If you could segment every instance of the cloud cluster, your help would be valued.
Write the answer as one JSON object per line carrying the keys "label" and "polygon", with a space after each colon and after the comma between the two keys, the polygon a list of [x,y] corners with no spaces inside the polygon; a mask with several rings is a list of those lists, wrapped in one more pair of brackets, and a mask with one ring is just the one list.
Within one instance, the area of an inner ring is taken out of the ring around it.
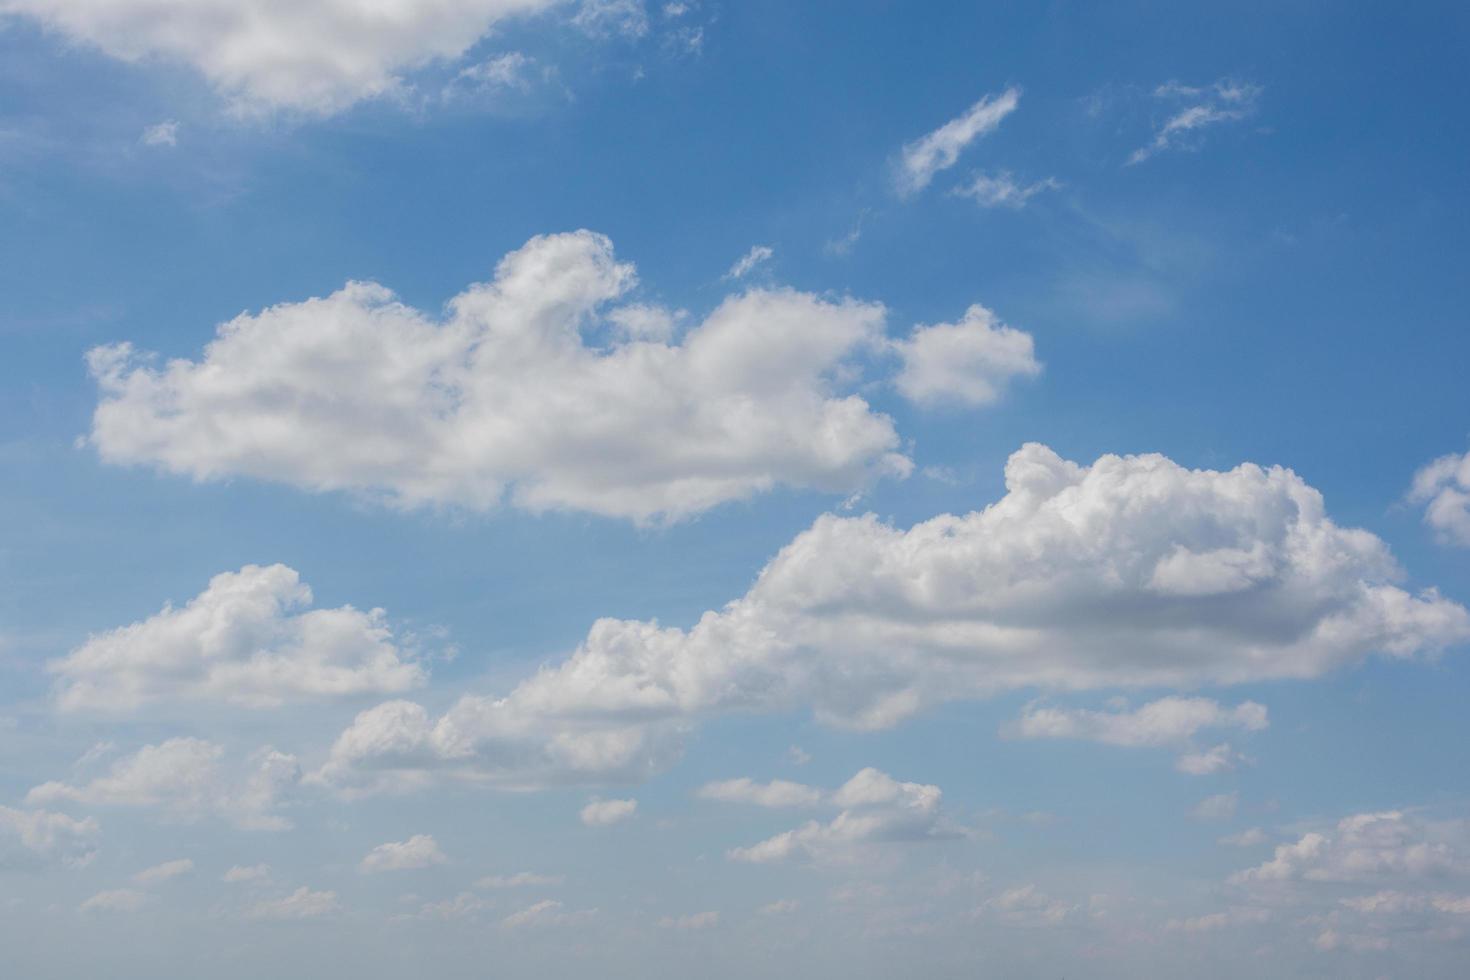
{"label": "cloud cluster", "polygon": [[150,618],[91,637],[81,647],[47,666],[58,677],[57,702],[66,710],[127,711],[158,700],[221,701],[252,708],[274,707],[288,701],[350,695],[398,693],[422,685],[425,671],[396,644],[382,609],[360,611],[349,605],[334,609],[309,609],[313,594],[294,569],[278,564],[266,567],[253,565],[215,576],[203,592],[178,609],[168,605]]}
{"label": "cloud cluster", "polygon": [[[829,804],[841,810],[830,822],[812,821],[749,846],[734,848],[727,853],[730,860],[751,863],[776,863],[799,858],[818,863],[844,863],[859,859],[868,845],[885,842],[936,840],[958,836],[961,830],[946,819],[940,808],[942,793],[938,786],[898,781],[882,771],[869,767],[860,771],[832,794],[823,794]],[[791,806],[809,805],[805,800],[793,794]],[[733,798],[741,802],[754,801],[737,796]]]}
{"label": "cloud cluster", "polygon": [[150,0],[0,0],[0,13],[26,16],[70,39],[129,62],[159,59],[187,64],[197,70],[240,111],[252,113],[280,109],[312,114],[332,114],[358,101],[394,91],[406,71],[462,55],[495,24],[513,16],[533,14],[556,6],[562,0],[441,0],[432,4],[405,0],[302,0],[288,4],[264,0],[195,0],[161,3]]}
{"label": "cloud cluster", "polygon": [[976,139],[994,131],[1006,117],[1019,106],[1020,89],[1012,87],[998,94],[983,97],[962,114],[933,131],[905,145],[900,157],[897,179],[899,192],[905,196],[914,194],[928,186],[936,174],[954,165],[965,148]]}
{"label": "cloud cluster", "polygon": [[392,702],[363,713],[339,739],[320,777],[346,787],[441,770],[508,784],[639,778],[674,758],[683,729],[713,714],[813,709],[822,722],[860,729],[885,728],[938,704],[1021,689],[1072,691],[1128,687],[1188,687],[1314,677],[1377,654],[1406,660],[1470,640],[1470,611],[1430,590],[1415,595],[1392,584],[1400,572],[1382,541],[1366,531],[1340,527],[1328,518],[1320,495],[1289,470],[1244,464],[1230,471],[1190,470],[1158,455],[1106,456],[1082,466],[1033,443],[1014,453],[1006,465],[1006,496],[976,513],[937,516],[904,531],[869,516],[820,518],[771,560],[748,592],[687,630],[651,622],[600,619],[571,657],[526,679],[505,697],[465,696],[438,720],[411,702]]}
{"label": "cloud cluster", "polygon": [[[1268,715],[1264,706],[1246,701],[1230,709],[1209,698],[1168,696],[1145,704],[1131,711],[1094,711],[1030,705],[1017,721],[1003,728],[1002,734],[1015,738],[1051,738],[1088,740],[1121,747],[1188,747],[1196,735],[1207,729],[1236,728],[1250,733],[1268,727]],[[1181,755],[1178,765],[1183,772],[1202,775],[1234,767],[1239,757],[1227,743],[1202,751],[1189,750]]]}
{"label": "cloud cluster", "polygon": [[1470,453],[1444,455],[1419,470],[1415,475],[1408,499],[1412,502],[1426,505],[1424,520],[1429,527],[1433,528],[1445,543],[1470,547]]}
{"label": "cloud cluster", "polygon": [[223,746],[196,738],[181,737],[150,745],[116,761],[107,774],[78,785],[54,781],[35,786],[26,796],[28,806],[73,802],[87,806],[111,806],[157,808],[175,819],[194,820],[210,815],[247,830],[285,830],[292,825],[277,810],[302,778],[297,758],[265,747],[254,754],[245,765],[232,771],[222,764],[226,754]]}
{"label": "cloud cluster", "polygon": [[[327,297],[276,306],[223,324],[199,361],[176,359],[160,367],[125,343],[94,348],[88,362],[102,392],[89,439],[106,462],[150,465],[205,481],[243,474],[317,491],[352,491],[404,507],[444,505],[483,509],[506,499],[529,510],[570,509],[643,521],[674,520],[781,485],[848,494],[885,475],[905,476],[911,469],[891,420],[842,387],[854,381],[858,358],[887,350],[882,305],[781,289],[755,289],[729,296],[674,343],[674,315],[647,305],[613,307],[636,283],[633,266],[618,262],[606,237],[583,231],[535,238],[499,262],[493,281],[472,286],[451,300],[442,320],[404,305],[382,286],[356,281]],[[907,364],[900,388],[923,398],[951,395],[970,405],[990,400],[1007,377],[1036,373],[1029,335],[996,324],[977,306],[962,323],[924,328],[899,348]],[[956,357],[960,366],[946,373],[940,356]]]}

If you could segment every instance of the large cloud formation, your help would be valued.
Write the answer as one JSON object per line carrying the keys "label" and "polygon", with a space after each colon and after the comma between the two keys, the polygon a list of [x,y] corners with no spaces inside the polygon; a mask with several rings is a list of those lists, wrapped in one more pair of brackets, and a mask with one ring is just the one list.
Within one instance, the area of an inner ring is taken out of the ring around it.
{"label": "large cloud formation", "polygon": [[414,0],[297,0],[288,4],[269,0],[0,0],[0,14],[24,15],[69,38],[130,62],[156,58],[182,62],[195,68],[242,111],[260,111],[280,108],[315,114],[336,112],[360,100],[393,91],[404,72],[436,60],[460,57],[498,21],[550,9],[564,0],[437,0],[431,4]]}
{"label": "large cloud formation", "polygon": [[278,564],[270,566],[247,565],[238,571],[216,575],[205,590],[181,608],[167,607],[150,618],[93,636],[72,653],[47,665],[58,676],[57,701],[63,709],[123,711],[161,700],[220,701],[247,707],[274,707],[284,702],[336,696],[397,693],[422,685],[426,673],[395,641],[382,609],[307,609],[313,594],[294,569]]}
{"label": "large cloud formation", "polygon": [[[535,238],[500,262],[492,282],[473,285],[451,300],[442,321],[405,306],[381,285],[355,282],[326,297],[276,306],[223,324],[199,361],[177,359],[158,368],[126,343],[92,349],[88,361],[102,391],[90,439],[107,462],[150,465],[203,480],[246,475],[320,491],[345,490],[378,496],[398,506],[447,505],[486,509],[507,497],[528,510],[571,509],[640,520],[675,519],[782,485],[849,494],[882,475],[906,475],[911,469],[890,419],[840,387],[854,378],[856,357],[886,351],[882,305],[779,289],[757,289],[731,296],[676,342],[672,314],[646,305],[610,307],[637,282],[632,265],[618,262],[607,237],[581,231]],[[942,397],[947,384],[968,401],[984,401],[1011,375],[1036,373],[1029,337],[985,315],[944,328],[951,347],[964,348],[965,362],[939,379],[923,370],[925,397]],[[931,329],[916,335],[913,350],[928,350]]]}
{"label": "large cloud formation", "polygon": [[771,560],[748,593],[686,630],[643,621],[599,620],[572,657],[525,680],[505,698],[466,696],[437,720],[411,702],[392,702],[362,714],[338,741],[322,777],[349,785],[438,767],[482,779],[531,782],[546,779],[637,778],[673,756],[681,729],[712,713],[811,709],[826,723],[864,729],[887,727],[935,705],[1020,689],[1059,691],[1137,687],[1185,688],[1316,676],[1376,654],[1405,660],[1470,640],[1470,611],[1430,590],[1415,595],[1392,583],[1401,574],[1383,542],[1367,531],[1340,527],[1326,515],[1321,495],[1290,470],[1245,464],[1226,472],[1187,469],[1160,455],[1104,456],[1088,467],[1065,460],[1043,445],[1027,444],[1006,465],[1007,495],[979,512],[935,517],[903,531],[872,517],[822,516]]}

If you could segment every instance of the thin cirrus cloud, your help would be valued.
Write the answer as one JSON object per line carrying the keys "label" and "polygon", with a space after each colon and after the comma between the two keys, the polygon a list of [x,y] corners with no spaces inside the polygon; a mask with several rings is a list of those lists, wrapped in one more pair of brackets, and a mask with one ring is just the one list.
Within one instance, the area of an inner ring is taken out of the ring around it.
{"label": "thin cirrus cloud", "polygon": [[1470,548],[1470,453],[1444,455],[1423,467],[1415,474],[1409,497],[1410,502],[1425,505],[1424,523],[1433,529],[1443,543]]}
{"label": "thin cirrus cloud", "polygon": [[57,703],[63,710],[130,711],[157,701],[220,701],[253,708],[267,708],[293,701],[366,694],[386,695],[422,686],[426,672],[396,641],[381,609],[362,611],[346,605],[335,609],[309,609],[313,594],[294,569],[278,564],[270,566],[251,565],[215,576],[204,591],[178,609],[168,605],[150,618],[92,636],[73,652],[48,664],[48,670],[57,677]]}
{"label": "thin cirrus cloud", "polygon": [[971,106],[967,111],[931,132],[906,144],[901,151],[896,178],[899,194],[910,197],[927,187],[938,173],[953,166],[961,154],[973,141],[994,131],[1019,105],[1020,88],[1012,87],[998,94],[986,95]]}
{"label": "thin cirrus cloud", "polygon": [[[159,368],[125,342],[92,349],[88,361],[102,391],[89,440],[108,463],[151,465],[203,481],[246,475],[317,491],[354,491],[403,508],[437,505],[484,509],[508,500],[524,509],[583,511],[642,522],[675,520],[782,485],[850,495],[881,476],[906,476],[912,469],[891,419],[843,388],[851,384],[858,357],[886,351],[882,305],[782,289],[755,289],[729,296],[677,343],[667,340],[677,316],[641,305],[612,309],[637,283],[633,266],[616,261],[608,238],[582,231],[535,238],[499,262],[493,281],[471,286],[452,300],[442,322],[404,305],[378,284],[354,282],[328,297],[276,306],[223,324],[199,361],[177,359]],[[1009,374],[1034,372],[1027,335],[972,318],[955,327],[965,364],[919,391],[926,395],[959,385],[961,400],[980,401]],[[922,359],[926,334],[919,332],[905,352]]]}
{"label": "thin cirrus cloud", "polygon": [[1166,120],[1156,131],[1150,142],[1134,151],[1127,159],[1127,165],[1136,165],[1159,153],[1173,149],[1197,147],[1202,129],[1243,120],[1254,114],[1262,90],[1260,86],[1228,79],[1221,79],[1210,85],[1198,87],[1171,82],[1158,87],[1154,93],[1154,97],[1175,106]]}
{"label": "thin cirrus cloud", "polygon": [[263,0],[199,0],[162,4],[147,0],[0,0],[0,13],[24,16],[70,39],[127,62],[161,60],[187,64],[201,74],[242,113],[287,110],[316,116],[337,112],[361,100],[390,93],[398,87],[406,73],[436,60],[456,60],[498,23],[512,17],[531,15],[557,7],[562,0],[450,0],[428,4],[404,0],[313,0],[286,4]]}
{"label": "thin cirrus cloud", "polygon": [[1095,711],[1030,705],[1018,720],[1003,727],[1002,734],[1010,738],[1087,740],[1120,747],[1165,747],[1190,749],[1181,755],[1177,766],[1183,771],[1199,776],[1235,767],[1240,758],[1227,743],[1200,752],[1192,749],[1193,738],[1204,730],[1235,729],[1248,733],[1268,728],[1268,713],[1264,706],[1247,700],[1231,709],[1210,698],[1169,696],[1151,702],[1131,711]]}
{"label": "thin cirrus cloud", "polygon": [[[1378,655],[1406,661],[1470,641],[1470,612],[1431,589],[1414,594],[1394,584],[1402,574],[1383,542],[1365,530],[1340,527],[1327,516],[1321,495],[1288,469],[1244,464],[1228,471],[1190,470],[1160,455],[1102,457],[1090,465],[1074,464],[1041,445],[1027,444],[1007,461],[1005,497],[969,515],[944,514],[902,530],[876,518],[824,515],[773,558],[747,593],[686,628],[602,618],[568,659],[528,678],[502,698],[468,694],[438,719],[413,702],[393,701],[363,712],[339,737],[316,779],[351,790],[385,789],[445,774],[519,787],[645,777],[677,759],[682,738],[699,720],[723,714],[810,709],[825,724],[865,730],[883,729],[942,704],[1020,690],[1078,691],[1140,687],[1180,688],[1315,677]],[[1252,707],[1231,718],[1246,728],[1265,719]]]}
{"label": "thin cirrus cloud", "polygon": [[1026,205],[1032,197],[1049,190],[1056,190],[1063,186],[1057,179],[1048,177],[1028,184],[1018,182],[1011,173],[1003,171],[996,174],[976,173],[968,183],[955,188],[951,193],[956,196],[971,198],[981,207],[990,208],[999,207],[1018,210]]}

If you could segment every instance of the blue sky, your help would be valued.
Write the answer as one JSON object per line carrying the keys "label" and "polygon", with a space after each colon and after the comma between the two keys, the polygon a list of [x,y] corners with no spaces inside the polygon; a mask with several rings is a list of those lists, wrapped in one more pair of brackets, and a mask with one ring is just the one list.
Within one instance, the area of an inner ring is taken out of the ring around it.
{"label": "blue sky", "polygon": [[0,939],[24,976],[637,976],[1417,976],[1456,977],[1470,941],[1470,754],[1464,710],[1470,630],[1470,341],[1467,337],[1466,13],[1445,5],[829,4],[528,0],[178,4],[0,0]]}

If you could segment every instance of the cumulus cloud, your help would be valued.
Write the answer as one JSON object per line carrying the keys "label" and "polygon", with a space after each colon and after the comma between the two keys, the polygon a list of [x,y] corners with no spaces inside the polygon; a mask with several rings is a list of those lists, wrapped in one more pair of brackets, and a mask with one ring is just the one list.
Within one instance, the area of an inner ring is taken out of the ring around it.
{"label": "cumulus cloud", "polygon": [[304,885],[290,894],[282,897],[260,901],[245,910],[246,918],[265,920],[303,920],[323,917],[336,913],[341,908],[335,891],[315,891]]}
{"label": "cumulus cloud", "polygon": [[1058,189],[1062,186],[1060,182],[1050,177],[1028,184],[1018,183],[1011,173],[1003,171],[995,174],[976,173],[969,183],[957,187],[952,191],[953,195],[971,198],[981,206],[987,208],[1003,207],[1015,210],[1022,208],[1034,196],[1045,191]]}
{"label": "cumulus cloud", "polygon": [[1419,879],[1453,875],[1470,875],[1470,829],[1464,821],[1431,821],[1411,811],[1396,810],[1352,815],[1342,819],[1332,828],[1304,833],[1297,841],[1277,846],[1272,859],[1234,874],[1230,880],[1233,884],[1248,885],[1298,881],[1317,882],[1358,882],[1391,879]]}
{"label": "cumulus cloud", "polygon": [[976,139],[994,131],[1005,117],[1015,110],[1019,103],[1020,89],[1013,87],[1001,93],[983,97],[964,113],[935,130],[905,145],[901,154],[897,179],[899,192],[904,195],[914,194],[928,186],[936,174],[954,165],[965,148]]}
{"label": "cumulus cloud", "polygon": [[[1209,698],[1168,696],[1151,702],[1131,711],[1092,711],[1032,705],[1027,708],[1020,719],[1002,728],[1002,734],[1015,738],[1055,738],[1088,740],[1121,747],[1187,747],[1196,735],[1205,729],[1236,728],[1250,733],[1268,727],[1267,711],[1264,706],[1248,701],[1231,708]],[[1227,743],[1202,751],[1187,751],[1179,757],[1178,769],[1191,774],[1202,775],[1234,768],[1240,757]]]}
{"label": "cumulus cloud", "polygon": [[192,873],[195,867],[193,860],[185,858],[173,860],[161,863],[138,872],[133,876],[133,880],[141,884],[150,884],[167,880],[184,875]]}
{"label": "cumulus cloud", "polygon": [[99,825],[93,818],[77,819],[65,814],[41,810],[25,810],[0,806],[0,869],[15,867],[32,867],[56,864],[74,868],[87,865],[96,856]]}
{"label": "cumulus cloud", "polygon": [[144,893],[128,889],[117,889],[99,892],[81,903],[79,910],[85,913],[110,912],[128,912],[137,911],[150,901],[150,896]]}
{"label": "cumulus cloud", "polygon": [[1424,466],[1415,475],[1409,496],[1411,502],[1425,505],[1424,523],[1435,531],[1442,542],[1470,548],[1470,453],[1445,455]]}
{"label": "cumulus cloud", "polygon": [[528,887],[550,887],[562,885],[565,880],[564,876],[540,874],[531,872],[520,872],[510,875],[493,875],[482,877],[475,882],[476,888],[491,889],[498,889]]}
{"label": "cumulus cloud", "polygon": [[903,364],[894,384],[903,396],[922,405],[953,403],[968,406],[986,405],[998,400],[1008,380],[1036,376],[1041,372],[1041,364],[1035,359],[1033,338],[1029,334],[1000,322],[993,312],[977,304],[969,307],[960,321],[916,327],[910,337],[893,345]]}
{"label": "cumulus cloud", "polygon": [[842,809],[830,822],[813,821],[746,847],[736,847],[726,854],[730,860],[751,863],[775,863],[801,858],[818,863],[849,863],[861,859],[869,845],[888,842],[910,842],[958,837],[960,830],[945,817],[940,808],[942,793],[938,786],[899,781],[872,767],[863,769],[827,797],[831,805]]}
{"label": "cumulus cloud", "polygon": [[552,8],[559,0],[449,0],[428,4],[404,0],[307,0],[286,4],[263,0],[194,0],[162,4],[147,0],[0,0],[0,12],[26,16],[70,39],[131,63],[154,59],[187,64],[202,74],[239,111],[253,113],[281,109],[320,116],[339,111],[358,101],[397,90],[405,73],[434,61],[457,59],[499,21]]}
{"label": "cumulus cloud", "polygon": [[177,819],[192,820],[207,816],[218,817],[246,830],[286,830],[291,824],[276,811],[302,775],[296,758],[265,747],[254,754],[244,766],[229,772],[222,764],[226,751],[217,744],[191,737],[180,737],[144,747],[114,763],[108,773],[80,785],[51,781],[31,789],[26,798],[29,805],[71,802],[92,806],[157,807]]}
{"label": "cumulus cloud", "polygon": [[600,619],[571,657],[526,679],[503,698],[467,695],[437,720],[413,702],[391,702],[363,713],[339,739],[319,777],[335,785],[367,787],[442,771],[507,785],[641,778],[675,759],[683,732],[700,719],[723,713],[789,711],[809,706],[822,722],[857,729],[882,729],[939,704],[1025,689],[1075,691],[1137,687],[1177,688],[1315,677],[1375,655],[1404,660],[1470,641],[1470,611],[1430,590],[1412,594],[1393,583],[1401,574],[1383,542],[1366,531],[1337,526],[1327,515],[1321,496],[1289,470],[1244,464],[1230,471],[1190,470],[1158,455],[1102,457],[1089,466],[1067,461],[1042,445],[1029,444],[1007,461],[1005,497],[979,511],[936,517],[902,530],[876,518],[824,515],[776,555],[746,594],[684,629],[652,622]]}
{"label": "cumulus cloud", "polygon": [[775,252],[772,247],[764,245],[755,245],[731,266],[724,278],[735,279],[743,278],[758,266],[772,258]]}
{"label": "cumulus cloud", "polygon": [[1128,165],[1137,164],[1162,151],[1192,145],[1200,130],[1223,123],[1242,120],[1254,113],[1262,89],[1257,85],[1222,79],[1209,86],[1198,87],[1169,83],[1155,90],[1155,97],[1175,103],[1183,103],[1183,107],[1176,108],[1157,131],[1150,143],[1134,151],[1127,160]]}
{"label": "cumulus cloud", "polygon": [[505,500],[534,511],[570,509],[638,520],[674,520],[782,485],[849,494],[877,478],[911,471],[891,421],[854,394],[841,394],[859,354],[882,347],[885,313],[881,305],[779,289],[756,289],[728,297],[675,344],[602,315],[636,283],[633,266],[616,261],[608,238],[584,231],[535,238],[500,262],[493,281],[474,285],[452,299],[442,320],[404,305],[380,284],[353,282],[328,297],[284,304],[225,323],[198,361],[177,358],[160,367],[125,343],[94,348],[87,359],[102,392],[89,439],[106,462],[149,465],[204,481],[242,474],[317,491],[352,491],[401,507],[448,505],[482,510]]}
{"label": "cumulus cloud", "polygon": [[602,800],[598,799],[588,803],[580,811],[581,822],[585,825],[594,827],[611,825],[631,818],[637,810],[637,801],[630,799],[620,799]]}
{"label": "cumulus cloud", "polygon": [[816,805],[822,800],[823,794],[816,788],[793,782],[779,779],[763,784],[746,777],[707,783],[698,790],[696,795],[703,799],[725,802],[747,803],[770,808],[804,807]]}
{"label": "cumulus cloud", "polygon": [[421,869],[438,864],[444,864],[448,860],[433,837],[429,835],[414,835],[405,841],[384,843],[372,849],[360,862],[359,869],[365,873]]}
{"label": "cumulus cloud", "polygon": [[361,611],[351,606],[311,610],[312,592],[294,569],[278,564],[266,567],[253,565],[215,576],[203,592],[178,609],[168,605],[150,618],[95,635],[67,656],[50,662],[47,668],[58,678],[57,699],[63,710],[127,711],[162,700],[220,701],[253,708],[275,707],[287,701],[404,691],[422,685],[426,673],[396,642],[382,609]]}

